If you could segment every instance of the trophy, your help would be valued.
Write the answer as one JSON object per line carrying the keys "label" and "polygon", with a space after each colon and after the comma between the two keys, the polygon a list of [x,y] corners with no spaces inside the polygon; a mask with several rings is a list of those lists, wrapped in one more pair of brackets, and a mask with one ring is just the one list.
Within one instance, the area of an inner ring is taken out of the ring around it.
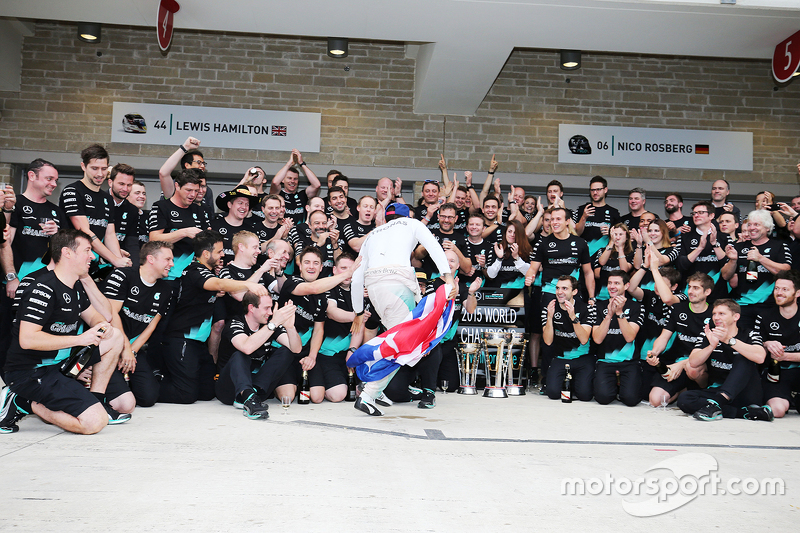
{"label": "trophy", "polygon": [[[508,394],[505,387],[506,379],[506,363],[505,348],[506,344],[510,343],[512,334],[502,331],[484,331],[482,337],[484,348],[486,376],[486,385],[483,396],[493,398],[507,398]],[[490,347],[495,347],[495,352],[494,357],[491,356]]]}
{"label": "trophy", "polygon": [[[506,358],[506,391],[509,396],[521,396],[526,394],[525,388],[522,384],[523,366],[527,341],[523,332],[513,332],[508,346]],[[515,347],[521,350],[515,364],[514,356],[512,351]]]}
{"label": "trophy", "polygon": [[476,380],[481,351],[481,345],[478,343],[459,343],[458,358],[460,385],[458,393],[466,395],[477,395]]}

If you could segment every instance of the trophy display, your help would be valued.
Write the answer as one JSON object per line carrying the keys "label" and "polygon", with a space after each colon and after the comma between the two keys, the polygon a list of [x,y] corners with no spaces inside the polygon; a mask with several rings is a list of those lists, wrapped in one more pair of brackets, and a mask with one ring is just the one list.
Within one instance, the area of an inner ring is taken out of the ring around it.
{"label": "trophy display", "polygon": [[467,395],[477,395],[476,380],[482,347],[480,343],[459,343],[458,358],[460,385],[457,393]]}
{"label": "trophy display", "polygon": [[[505,349],[506,345],[510,344],[512,337],[512,333],[503,331],[484,331],[482,335],[482,341],[484,349],[486,377],[486,385],[483,396],[493,398],[508,398],[508,393],[505,388],[507,375],[506,364],[506,353]],[[495,352],[492,357],[491,348],[494,348]]]}
{"label": "trophy display", "polygon": [[[526,351],[527,341],[523,332],[513,332],[507,347],[506,360],[505,364],[506,368],[506,391],[509,396],[521,396],[526,394],[525,388],[522,384],[524,361]],[[515,361],[513,352],[515,348],[520,351],[518,357]]]}

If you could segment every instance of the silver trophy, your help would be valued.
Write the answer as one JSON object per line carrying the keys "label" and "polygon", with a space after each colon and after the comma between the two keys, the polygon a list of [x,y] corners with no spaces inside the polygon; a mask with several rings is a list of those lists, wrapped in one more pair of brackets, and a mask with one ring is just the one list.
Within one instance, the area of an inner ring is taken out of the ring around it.
{"label": "silver trophy", "polygon": [[[506,360],[505,345],[510,344],[512,333],[503,331],[483,331],[482,338],[484,349],[486,377],[486,385],[483,396],[493,398],[507,398],[508,394],[505,387],[507,374],[506,367]],[[491,353],[490,348],[495,348],[494,358]]]}
{"label": "silver trophy", "polygon": [[480,343],[459,343],[458,357],[460,384],[458,393],[466,395],[477,395],[476,380],[482,347]]}
{"label": "silver trophy", "polygon": [[[525,388],[522,384],[523,366],[526,349],[527,341],[523,332],[513,332],[507,348],[506,359],[506,391],[509,396],[521,396],[526,394]],[[515,348],[519,350],[518,358],[515,360],[513,352]]]}

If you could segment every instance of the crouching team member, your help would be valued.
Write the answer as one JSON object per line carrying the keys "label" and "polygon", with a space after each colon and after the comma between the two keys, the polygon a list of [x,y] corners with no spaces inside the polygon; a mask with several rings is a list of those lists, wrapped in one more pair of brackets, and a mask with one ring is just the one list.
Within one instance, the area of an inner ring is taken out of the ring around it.
{"label": "crouching team member", "polygon": [[740,306],[734,301],[726,298],[714,301],[712,313],[713,329],[707,323],[704,330],[705,336],[700,339],[689,357],[688,366],[693,370],[706,366],[710,386],[706,390],[686,391],[678,397],[678,405],[685,413],[694,415],[694,419],[708,421],[723,418],[739,418],[772,421],[774,417],[770,407],[758,405],[762,399],[762,390],[757,365],[763,363],[766,355],[760,332],[760,321],[757,316],[756,329],[739,328]]}
{"label": "crouching team member", "polygon": [[123,374],[128,374],[130,391],[134,394],[136,404],[145,407],[153,406],[159,397],[159,383],[152,371],[147,358],[147,347],[149,339],[168,309],[172,293],[171,288],[163,278],[167,277],[173,265],[172,244],[161,241],[150,241],[143,246],[139,254],[141,265],[137,268],[132,267],[114,270],[105,282],[104,293],[111,303],[113,313],[112,324],[124,333],[125,341],[117,370],[113,374],[111,379],[113,383],[120,383],[125,386]]}
{"label": "crouching team member", "polygon": [[[130,419],[130,414],[121,414],[112,408],[106,397],[106,387],[119,359],[123,344],[122,333],[108,323],[90,303],[79,279],[88,275],[93,256],[91,238],[81,230],[60,230],[51,240],[52,259],[55,264],[54,269],[42,274],[33,282],[18,290],[17,298],[20,303],[5,368],[7,385],[0,396],[0,432],[7,433],[18,431],[17,421],[28,414],[36,414],[45,421],[72,433],[89,434],[97,433],[110,423],[119,423]],[[62,374],[58,364],[69,356],[72,348],[93,345],[97,346],[93,355],[94,364],[91,389],[87,390],[82,382]],[[78,335],[84,324],[90,328]]]}
{"label": "crouching team member", "polygon": [[[325,311],[327,307],[324,294],[352,276],[352,272],[344,271],[329,277],[318,279],[323,268],[323,255],[319,248],[310,245],[300,253],[300,275],[289,277],[282,286],[280,300],[281,306],[291,301],[296,307],[295,326],[303,344],[299,361],[292,365],[280,381],[276,396],[295,396],[297,385],[302,371],[310,371],[315,367],[324,336]],[[325,386],[321,373],[309,374],[309,383],[318,401],[322,401]]]}
{"label": "crouching team member", "polygon": [[635,349],[635,340],[644,319],[642,304],[627,299],[624,295],[629,283],[628,274],[622,271],[611,271],[609,275],[607,285],[610,300],[597,302],[595,325],[592,329],[592,338],[596,345],[597,361],[594,380],[594,394],[598,404],[608,404],[618,397],[621,402],[629,406],[635,406],[640,402],[641,368]]}
{"label": "crouching team member", "polygon": [[[316,364],[309,374],[310,382],[322,382],[323,386],[313,386],[310,390],[310,398],[312,402],[319,403],[326,399],[332,402],[339,402],[344,400],[347,394],[347,379],[348,371],[345,360],[347,356],[360,346],[364,331],[351,335],[350,328],[355,319],[350,292],[351,277],[347,277],[340,284],[328,291],[323,341],[319,351]],[[351,273],[355,258],[351,253],[344,252],[336,258],[333,269],[333,275]]]}
{"label": "crouching team member", "polygon": [[583,301],[574,299],[578,292],[578,280],[571,276],[563,275],[558,278],[556,285],[556,299],[550,301],[542,313],[543,331],[542,337],[546,345],[551,346],[554,353],[559,355],[553,358],[550,364],[546,378],[546,389],[549,398],[555,400],[560,399],[560,390],[566,374],[566,365],[570,365],[570,372],[573,378],[573,393],[579,401],[591,401],[593,394],[592,387],[595,369],[595,357],[589,354],[589,345],[594,319],[593,307],[589,308]]}
{"label": "crouching team member", "polygon": [[[707,377],[705,370],[701,373],[693,372],[691,379],[687,370],[688,358],[698,341],[703,337],[705,326],[710,323],[712,311],[707,299],[714,289],[714,280],[705,273],[696,272],[687,277],[687,287],[688,301],[681,299],[676,295],[669,296],[665,302],[673,306],[670,316],[660,335],[646,355],[647,368],[643,364],[643,381],[643,385],[649,387],[648,400],[653,407],[661,406],[666,398],[667,403],[675,402],[678,394],[689,385],[692,378],[701,386],[706,385]],[[668,281],[664,280],[657,268],[652,268],[655,285],[659,294],[666,294]],[[655,369],[663,362],[667,370],[667,374],[661,374]]]}
{"label": "crouching team member", "polygon": [[203,230],[193,238],[195,260],[186,269],[180,279],[180,292],[173,316],[168,327],[166,345],[164,352],[164,370],[160,388],[159,402],[189,404],[199,400],[211,400],[214,396],[214,362],[206,345],[211,329],[215,302],[219,291],[232,292],[248,290],[260,296],[268,294],[267,289],[256,283],[218,278],[214,273],[223,255],[223,240],[220,234],[211,230]]}
{"label": "crouching team member", "polygon": [[244,416],[251,419],[268,418],[267,400],[276,388],[280,379],[291,366],[295,356],[302,350],[301,340],[294,326],[296,307],[290,302],[273,311],[273,301],[269,295],[260,296],[248,291],[242,297],[242,305],[245,312],[227,320],[222,335],[219,351],[221,371],[215,387],[216,396],[222,403],[243,409]]}
{"label": "crouching team member", "polygon": [[789,408],[792,391],[800,390],[800,321],[798,317],[797,299],[800,294],[800,274],[797,270],[781,271],[775,277],[775,285],[773,291],[776,306],[761,311],[762,334],[768,362],[777,361],[780,365],[780,370],[776,375],[770,364],[763,380],[764,388],[764,396],[775,417],[782,418]]}

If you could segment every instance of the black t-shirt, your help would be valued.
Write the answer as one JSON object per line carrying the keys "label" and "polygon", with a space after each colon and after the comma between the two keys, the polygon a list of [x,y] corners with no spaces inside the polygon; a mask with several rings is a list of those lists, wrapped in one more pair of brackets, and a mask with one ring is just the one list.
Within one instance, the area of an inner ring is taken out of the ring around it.
{"label": "black t-shirt", "polygon": [[[608,278],[610,273],[616,270],[620,270],[620,261],[616,254],[616,250],[612,251],[605,265],[600,265],[600,257],[605,249],[603,249],[596,252],[592,260],[592,269],[600,268],[600,273],[596,280],[596,297],[600,300],[608,300],[609,298],[607,287]],[[632,251],[625,256],[626,261],[632,265],[635,252]]]}
{"label": "black t-shirt", "polygon": [[[331,356],[342,352],[346,352],[350,346],[350,329],[352,322],[346,322],[344,323],[334,320],[326,315],[324,330],[324,339],[319,354]],[[345,290],[341,285],[334,288],[327,293],[326,302],[326,310],[331,301],[335,303],[337,308],[344,311],[353,312],[350,289]]]}
{"label": "black t-shirt", "polygon": [[90,305],[89,300],[80,282],[76,281],[74,287],[69,287],[62,283],[53,271],[42,270],[35,280],[25,279],[31,283],[21,283],[16,295],[19,306],[16,319],[13,324],[11,344],[7,354],[5,371],[26,370],[57,363],[69,356],[72,348],[46,351],[24,350],[19,345],[20,320],[41,326],[43,332],[56,336],[79,335],[84,324],[80,314],[88,309]]}
{"label": "black t-shirt", "polygon": [[[670,262],[663,266],[673,266],[673,264],[678,257],[678,248],[675,246],[669,246],[669,247],[660,249],[659,252],[668,258]],[[652,273],[648,267],[639,284],[640,288],[644,289],[653,290],[655,285]],[[646,252],[646,247],[643,251],[644,255]]]}
{"label": "black t-shirt", "polygon": [[[681,232],[688,232],[694,229],[694,223],[691,216],[684,216],[679,219],[672,221],[674,223],[676,230],[684,226],[688,227]],[[672,238],[677,234],[677,231],[672,231],[672,229],[669,233],[669,237]],[[665,222],[669,222],[669,219],[665,219]]]}
{"label": "black t-shirt", "polygon": [[[774,275],[767,270],[762,264],[756,262],[757,270],[757,279],[752,281],[748,279],[747,272],[749,261],[747,257],[748,251],[754,247],[751,241],[745,241],[733,245],[739,255],[736,264],[736,275],[738,279],[738,286],[732,290],[731,296],[741,305],[749,305],[765,303],[774,304],[773,290],[774,286]],[[791,253],[787,244],[783,241],[775,239],[769,239],[763,244],[754,246],[761,255],[776,263],[792,265]]]}
{"label": "black t-shirt", "polygon": [[20,279],[45,266],[42,259],[49,249],[50,237],[44,234],[40,224],[42,218],[52,218],[60,229],[70,228],[71,224],[67,216],[60,207],[48,201],[37,203],[31,201],[23,195],[18,195],[15,210],[11,215],[10,224],[16,231],[11,247],[14,258],[14,266]]}
{"label": "black t-shirt", "polygon": [[[351,217],[357,217],[357,211],[358,201],[348,196],[346,199],[347,207],[349,210]],[[329,196],[326,196],[324,199],[326,207],[325,208],[325,212],[329,217],[334,215],[333,209],[330,204]]]}
{"label": "black t-shirt", "polygon": [[141,278],[138,267],[128,267],[121,269],[115,269],[105,281],[103,292],[108,299],[123,302],[119,314],[125,335],[132,342],[143,332],[157,315],[164,316],[169,307],[171,296],[171,287],[164,281],[159,279],[151,286],[147,285]]}
{"label": "black t-shirt", "polygon": [[[614,363],[636,360],[635,343],[625,341],[619,325],[618,318],[615,314],[611,319],[607,335],[601,344],[595,344],[597,357],[599,361]],[[642,305],[634,300],[628,299],[625,304],[622,314],[631,324],[637,324],[641,327],[644,321],[644,313]],[[608,301],[596,301],[596,321],[594,325],[599,325],[604,319],[608,312]]]}
{"label": "black t-shirt", "polygon": [[[209,225],[206,215],[200,206],[194,203],[187,208],[181,208],[168,199],[161,199],[154,204],[150,212],[148,227],[150,232],[161,230],[166,233],[189,227],[195,227],[201,229],[207,229]],[[194,250],[191,238],[183,238],[173,244],[174,265],[166,279],[170,280],[179,278],[183,272],[194,259]]]}
{"label": "black t-shirt", "polygon": [[[604,225],[609,228],[622,220],[618,210],[612,206],[606,205],[599,207],[595,207],[594,215],[586,218],[583,232],[580,236],[586,241],[591,256],[608,245],[609,239],[608,233],[604,236],[601,229]],[[590,202],[582,205],[574,212],[572,217],[573,223],[577,224],[586,208],[593,205]]]}
{"label": "black t-shirt", "polygon": [[[226,366],[229,361],[231,356],[236,350],[232,343],[232,339],[239,335],[243,334],[249,337],[257,332],[249,327],[243,315],[239,314],[227,320],[222,331],[218,354],[217,368],[219,372]],[[287,331],[283,326],[276,326],[271,337],[261,346],[252,352],[249,356],[251,359],[251,371],[257,371],[266,360],[272,355],[276,348],[273,342],[277,342],[278,337]]]}
{"label": "black t-shirt", "polygon": [[639,229],[640,221],[641,216],[634,216],[630,212],[625,215],[621,215],[621,221],[627,225],[629,229]]}
{"label": "black t-shirt", "polygon": [[[566,359],[574,359],[589,354],[590,340],[581,345],[568,312],[562,308],[556,300],[553,318],[554,339],[551,348],[558,357]],[[589,307],[580,299],[575,298],[574,301],[575,315],[582,325],[592,326],[595,322],[595,306]],[[546,306],[542,306],[541,318],[543,327],[547,324],[548,311]]]}
{"label": "black t-shirt", "polygon": [[104,242],[108,225],[114,221],[114,213],[113,200],[107,192],[101,190],[96,192],[88,188],[83,182],[79,180],[65,187],[62,191],[59,204],[67,216],[86,216],[91,231],[100,241]]}
{"label": "black t-shirt", "polygon": [[555,286],[559,277],[563,275],[570,275],[577,278],[583,287],[583,275],[582,266],[591,262],[587,244],[582,238],[571,235],[562,240],[553,235],[549,235],[537,241],[531,254],[531,261],[540,262],[542,266],[542,293],[555,294]]}
{"label": "black t-shirt", "polygon": [[300,336],[304,346],[306,345],[311,336],[315,322],[324,322],[327,303],[324,295],[313,294],[301,296],[292,294],[296,287],[302,283],[306,283],[303,278],[297,276],[293,276],[286,279],[280,293],[279,305],[283,306],[286,302],[291,301],[296,305],[295,328]]}
{"label": "black t-shirt", "polygon": [[308,197],[305,190],[298,190],[294,193],[289,193],[282,189],[281,189],[278,194],[283,197],[285,204],[285,217],[291,219],[295,225],[302,223],[304,220],[306,215],[305,208],[308,202]]}
{"label": "black t-shirt", "polygon": [[691,304],[687,300],[674,305],[665,329],[674,332],[663,353],[659,358],[666,364],[670,364],[688,358],[698,341],[705,336],[704,329],[707,323],[713,328],[713,323],[711,322],[712,306],[708,305],[707,309],[701,313],[692,312]]}
{"label": "black t-shirt", "polygon": [[203,289],[204,282],[216,277],[213,272],[203,265],[195,261],[186,268],[180,280],[180,290],[177,302],[169,324],[170,336],[205,342],[210,334],[212,325],[214,304],[217,297],[217,292]]}
{"label": "black t-shirt", "polygon": [[[312,235],[304,236],[300,235],[294,245],[295,258],[299,258],[303,250],[310,246],[316,247],[321,252],[323,257],[322,264],[322,269],[319,278],[331,276],[333,270],[335,259],[335,251],[332,246],[330,238],[326,239],[322,246],[318,246],[314,241]],[[338,245],[342,247],[341,232]]]}
{"label": "black t-shirt", "polygon": [[[738,352],[725,343],[719,342],[710,355],[706,363],[709,377],[708,384],[709,388],[722,385],[730,372],[732,368],[734,360]],[[749,344],[761,346],[762,342],[760,331],[760,322],[757,318],[755,330],[744,330],[740,328],[735,336],[736,340]],[[701,349],[711,346],[704,334],[698,341],[694,348]],[[709,325],[713,330],[713,322]]]}
{"label": "black t-shirt", "polygon": [[486,239],[482,239],[479,243],[472,243],[466,235],[456,239],[456,245],[464,257],[470,260],[473,267],[475,267],[475,272],[471,277],[464,272],[459,271],[459,282],[463,285],[468,285],[478,277],[485,278],[477,262],[476,256],[481,255],[485,258],[485,265],[488,266],[494,262],[494,253],[493,244]]}
{"label": "black t-shirt", "polygon": [[355,255],[359,255],[350,247],[349,243],[352,239],[356,239],[366,235],[375,228],[374,222],[366,225],[361,223],[357,218],[353,217],[348,220],[344,225],[341,225],[341,235],[343,238],[345,244],[344,251],[348,251]]}
{"label": "black t-shirt", "polygon": [[139,247],[150,241],[149,240],[149,233],[148,224],[150,216],[150,210],[146,210],[141,213],[139,217],[137,226],[138,240]]}
{"label": "black t-shirt", "polygon": [[[414,218],[421,221],[427,216],[429,208],[423,204],[414,208]],[[438,209],[433,212],[429,219],[427,226],[429,229],[438,228]]]}
{"label": "black t-shirt", "polygon": [[[759,311],[761,328],[760,331],[763,342],[772,341],[778,342],[782,344],[786,353],[796,353],[800,352],[800,312],[789,318],[784,318],[777,306],[770,306]],[[782,361],[780,366],[785,369],[800,367],[800,362]],[[767,362],[771,356],[767,351]]]}
{"label": "black t-shirt", "polygon": [[[652,349],[654,341],[662,332],[669,322],[673,311],[673,306],[664,304],[660,297],[652,290],[643,289],[643,293],[642,304],[644,309],[645,317],[644,323],[637,336],[637,341],[640,346],[640,355],[642,359],[646,359],[648,351]],[[686,295],[681,292],[676,295],[680,301],[689,299]]]}
{"label": "black t-shirt", "polygon": [[132,246],[138,246],[138,237],[137,232],[139,225],[139,209],[126,200],[124,200],[119,206],[115,205],[114,210],[115,217],[114,222],[117,239],[123,249],[127,250]]}
{"label": "black t-shirt", "polygon": [[[708,300],[712,301],[719,298],[727,297],[727,284],[720,280],[721,269],[727,260],[725,257],[718,259],[712,245],[707,241],[706,246],[694,262],[690,263],[686,257],[699,246],[701,236],[695,227],[695,230],[680,234],[676,244],[680,256],[677,263],[682,272],[684,281],[691,273],[702,272],[710,276],[715,281],[715,288]],[[723,250],[730,242],[728,235],[718,232],[716,238]]]}
{"label": "black t-shirt", "polygon": [[[432,229],[430,232],[441,246],[446,241],[451,241],[456,242],[460,239],[460,234],[454,231],[453,233],[445,234],[439,229]],[[428,278],[431,279],[434,274],[438,276],[439,272],[434,261],[431,258],[426,249],[426,254],[422,261],[422,268],[425,272]]]}
{"label": "black t-shirt", "polygon": [[[246,281],[250,279],[259,267],[256,266],[246,269],[241,268],[232,263],[230,263],[220,271],[219,277],[223,279],[230,279],[238,281]],[[223,297],[226,310],[226,317],[235,316],[244,313],[242,301],[234,299],[230,294],[226,293]],[[270,274],[265,272],[258,282],[259,283],[273,292],[274,288],[275,278]]]}

